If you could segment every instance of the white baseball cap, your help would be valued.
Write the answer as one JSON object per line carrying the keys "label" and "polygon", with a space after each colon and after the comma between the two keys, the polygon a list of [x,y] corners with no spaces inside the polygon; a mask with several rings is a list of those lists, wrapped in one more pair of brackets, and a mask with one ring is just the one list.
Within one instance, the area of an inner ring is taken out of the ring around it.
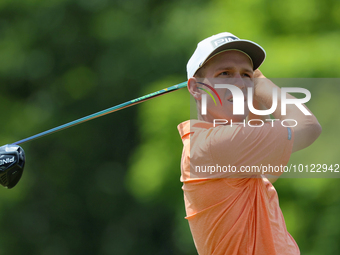
{"label": "white baseball cap", "polygon": [[211,58],[222,51],[235,49],[241,51],[250,57],[253,63],[253,70],[256,70],[263,62],[265,58],[266,54],[265,50],[259,45],[251,41],[247,40],[240,39],[234,35],[228,32],[224,32],[212,36],[205,39],[198,43],[197,47],[195,51],[189,60],[187,64],[187,75],[188,79],[194,76],[197,70],[200,68]]}

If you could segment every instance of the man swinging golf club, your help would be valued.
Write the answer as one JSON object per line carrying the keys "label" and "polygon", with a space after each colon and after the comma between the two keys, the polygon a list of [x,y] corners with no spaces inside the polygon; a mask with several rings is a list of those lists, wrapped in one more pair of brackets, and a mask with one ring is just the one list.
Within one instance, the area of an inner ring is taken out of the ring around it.
{"label": "man swinging golf club", "polygon": [[[270,110],[274,102],[272,93],[275,88],[280,96],[282,91],[258,70],[265,58],[265,50],[256,43],[246,40],[241,40],[234,35],[226,32],[212,36],[201,41],[187,64],[188,90],[195,99],[199,118],[181,123],[178,127],[184,145],[181,164],[181,180],[183,184],[185,206],[188,223],[199,255],[295,255],[300,254],[299,248],[292,236],[288,233],[278,200],[278,195],[272,184],[282,173],[282,166],[287,166],[291,153],[305,148],[313,143],[321,133],[321,127],[313,114],[303,105],[309,114],[305,114],[294,104],[286,105],[286,115],[281,115],[281,97],[277,96],[277,108],[271,113],[275,121],[268,116],[258,116],[249,111],[247,102],[249,98],[248,90],[252,91],[254,109]],[[265,166],[269,169],[278,169],[281,165],[281,171],[244,171],[244,169],[260,169]],[[234,107],[244,107],[243,114],[233,114]],[[239,96],[236,92],[241,90],[244,97],[243,105],[239,104]],[[285,98],[295,100],[293,96],[287,94]],[[251,125],[247,125],[249,120],[254,120]],[[281,125],[283,120],[287,120],[285,125]]]}

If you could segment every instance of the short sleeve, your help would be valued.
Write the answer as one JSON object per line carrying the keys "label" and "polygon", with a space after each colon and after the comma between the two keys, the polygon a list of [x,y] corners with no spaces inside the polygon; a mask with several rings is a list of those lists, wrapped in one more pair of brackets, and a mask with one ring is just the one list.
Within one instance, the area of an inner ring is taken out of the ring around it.
{"label": "short sleeve", "polygon": [[[201,151],[198,156],[205,159],[200,161],[194,160],[192,164],[203,162],[200,166],[192,165],[191,171],[204,173],[205,177],[212,178],[239,177],[244,177],[257,176],[261,174],[281,175],[289,160],[292,150],[294,138],[294,134],[291,128],[282,126],[280,121],[269,122],[260,127],[253,127],[240,125],[234,126],[218,126],[205,131],[200,134],[201,137],[195,141],[196,151]],[[195,159],[195,155],[192,155],[192,159]],[[200,178],[203,175],[199,174]]]}

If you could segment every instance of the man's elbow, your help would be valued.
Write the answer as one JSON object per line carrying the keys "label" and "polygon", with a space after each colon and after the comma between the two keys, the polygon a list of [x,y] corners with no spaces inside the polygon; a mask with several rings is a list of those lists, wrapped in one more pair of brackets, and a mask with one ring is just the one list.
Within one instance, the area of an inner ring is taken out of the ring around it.
{"label": "man's elbow", "polygon": [[295,135],[293,148],[292,152],[295,152],[305,148],[309,146],[315,142],[315,141],[320,135],[322,131],[322,128],[318,121],[317,122],[316,118],[312,121],[306,122],[305,125],[299,127],[301,128],[294,129],[294,131]]}
{"label": "man's elbow", "polygon": [[318,121],[315,126],[316,126],[315,129],[315,140],[319,137],[322,132],[322,128],[320,124],[319,123]]}
{"label": "man's elbow", "polygon": [[322,128],[318,121],[316,120],[314,123],[310,124],[309,128],[308,137],[308,143],[306,147],[307,147],[314,143],[320,135],[322,131]]}
{"label": "man's elbow", "polygon": [[314,121],[311,125],[310,129],[311,134],[310,134],[312,142],[310,143],[313,143],[320,135],[322,131],[322,128],[320,124],[317,120],[316,117]]}

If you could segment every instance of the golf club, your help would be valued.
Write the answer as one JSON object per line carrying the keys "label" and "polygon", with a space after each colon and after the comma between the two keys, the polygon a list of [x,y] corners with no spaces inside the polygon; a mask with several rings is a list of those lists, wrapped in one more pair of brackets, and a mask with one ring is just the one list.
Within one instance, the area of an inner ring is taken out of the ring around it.
{"label": "golf club", "polygon": [[17,184],[21,177],[24,169],[25,161],[25,154],[23,149],[18,145],[36,139],[68,128],[85,122],[120,110],[140,103],[148,100],[177,90],[186,87],[187,82],[183,82],[178,84],[149,94],[126,102],[101,111],[84,117],[59,126],[37,134],[10,144],[5,145],[0,148],[0,184],[5,187],[12,188]]}

